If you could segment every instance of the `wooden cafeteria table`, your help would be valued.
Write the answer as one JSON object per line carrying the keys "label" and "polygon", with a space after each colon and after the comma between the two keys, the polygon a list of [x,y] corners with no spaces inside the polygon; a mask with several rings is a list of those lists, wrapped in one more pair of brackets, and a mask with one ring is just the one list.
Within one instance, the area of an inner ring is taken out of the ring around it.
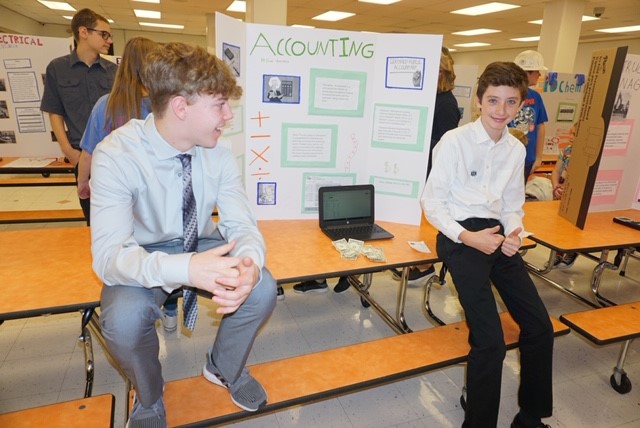
{"label": "wooden cafeteria table", "polygon": [[5,231],[0,232],[0,248],[4,249],[0,262],[0,281],[4,298],[0,300],[0,321],[44,315],[83,311],[80,339],[84,342],[86,378],[85,397],[90,396],[93,383],[93,352],[90,332],[86,329],[89,318],[100,304],[101,281],[94,275],[91,264],[90,233],[88,226],[67,228]]}
{"label": "wooden cafeteria table", "polygon": [[600,294],[599,289],[602,273],[605,268],[615,270],[616,266],[607,262],[607,258],[609,250],[640,246],[640,231],[613,222],[613,217],[624,216],[637,220],[640,216],[640,211],[630,209],[613,211],[588,213],[584,229],[579,228],[563,217],[559,215],[560,201],[537,201],[525,203],[525,215],[524,220],[526,229],[534,234],[529,238],[541,245],[551,249],[549,261],[546,267],[538,267],[530,263],[526,265],[532,273],[580,301],[594,308],[599,306],[545,276],[552,269],[553,261],[557,252],[578,252],[590,258],[594,258],[587,253],[601,252],[601,256],[596,258],[598,262],[592,273],[591,288],[593,297],[600,306],[608,306],[616,304]]}
{"label": "wooden cafeteria table", "polygon": [[29,158],[9,157],[2,157],[0,160],[0,174],[41,174],[46,177],[53,173],[74,173],[74,167],[71,163],[67,163],[57,158],[51,157],[51,162],[44,166],[30,166],[26,165],[22,166],[14,166],[8,165],[19,159],[27,159]]}
{"label": "wooden cafeteria table", "polygon": [[[257,222],[267,244],[267,260],[266,265],[279,283],[288,283],[326,277],[348,276],[350,282],[358,293],[382,318],[396,333],[404,333],[412,331],[407,325],[404,316],[407,283],[408,267],[417,264],[432,263],[438,261],[435,249],[437,231],[430,225],[423,221],[421,225],[410,225],[381,221],[376,222],[395,236],[391,239],[368,241],[366,244],[382,248],[386,258],[386,262],[371,262],[362,254],[355,260],[343,259],[340,254],[333,246],[330,239],[321,232],[317,220],[264,220]],[[373,273],[391,268],[401,268],[403,272],[399,287],[395,318],[378,304],[368,291],[370,287]],[[410,247],[407,241],[424,241],[432,253],[421,253]],[[358,276],[363,274],[363,279],[359,281]]]}
{"label": "wooden cafeteria table", "polygon": [[[0,246],[3,250],[3,255],[0,259],[0,281],[3,293],[8,298],[0,299],[0,321],[44,315],[82,311],[81,338],[84,342],[86,376],[85,397],[90,396],[93,384],[93,352],[90,330],[96,332],[96,338],[102,341],[98,317],[95,311],[99,306],[102,283],[93,272],[90,247],[90,229],[85,227],[0,231]],[[424,240],[431,250],[435,248],[435,230],[427,225],[413,226],[384,222],[379,223],[394,234],[396,238],[371,243],[384,249],[387,261],[383,263],[369,262],[362,254],[357,261],[343,260],[330,242],[319,230],[317,221],[296,220],[292,221],[259,221],[259,226],[265,237],[268,249],[267,265],[278,282],[288,282],[324,276],[354,275],[365,274],[369,279],[364,284],[352,276],[351,281],[360,295],[369,302],[398,333],[411,331],[404,321],[404,301],[406,294],[406,273],[401,280],[396,320],[385,312],[368,293],[371,273],[393,267],[402,267],[436,260],[435,253],[425,254],[414,251],[406,242],[410,240]]]}

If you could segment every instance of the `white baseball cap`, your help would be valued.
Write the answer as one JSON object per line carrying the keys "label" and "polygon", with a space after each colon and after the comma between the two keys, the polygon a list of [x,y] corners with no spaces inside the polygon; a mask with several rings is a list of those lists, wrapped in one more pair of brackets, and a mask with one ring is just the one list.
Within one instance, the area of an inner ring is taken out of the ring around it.
{"label": "white baseball cap", "polygon": [[539,52],[531,50],[526,50],[517,55],[514,62],[524,70],[528,71],[549,70],[544,65],[543,57]]}

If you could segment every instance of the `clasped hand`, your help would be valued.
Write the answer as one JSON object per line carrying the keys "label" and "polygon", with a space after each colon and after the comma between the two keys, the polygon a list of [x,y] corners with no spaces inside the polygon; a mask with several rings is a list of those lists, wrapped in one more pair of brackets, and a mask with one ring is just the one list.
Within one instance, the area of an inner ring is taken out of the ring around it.
{"label": "clasped hand", "polygon": [[259,269],[250,257],[234,257],[228,255],[235,245],[235,241],[231,242],[203,252],[194,254],[190,260],[189,269],[189,277],[191,284],[195,287],[209,292],[213,295],[212,300],[219,305],[216,313],[226,314],[235,312],[247,298],[259,278]]}
{"label": "clasped hand", "polygon": [[521,226],[517,228],[506,237],[498,233],[500,229],[500,225],[495,227],[483,229],[475,232],[469,231],[465,231],[460,234],[461,241],[466,245],[476,249],[481,252],[488,255],[492,254],[500,246],[502,253],[509,257],[513,256],[519,249],[521,245],[521,240],[519,235],[522,230]]}

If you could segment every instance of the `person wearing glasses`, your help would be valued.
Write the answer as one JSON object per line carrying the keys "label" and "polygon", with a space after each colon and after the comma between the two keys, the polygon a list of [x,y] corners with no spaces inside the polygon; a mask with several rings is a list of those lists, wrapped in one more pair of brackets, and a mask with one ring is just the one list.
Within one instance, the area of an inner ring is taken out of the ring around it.
{"label": "person wearing glasses", "polygon": [[[107,54],[112,43],[109,23],[105,18],[89,9],[82,9],[73,16],[71,26],[76,47],[70,54],[53,59],[46,68],[45,86],[40,108],[44,112],[48,113],[54,135],[66,159],[76,167],[80,157],[80,142],[93,107],[100,97],[110,92],[115,77],[116,65],[110,61],[100,57],[100,54]],[[84,212],[88,213],[89,201],[80,199],[80,203]]]}

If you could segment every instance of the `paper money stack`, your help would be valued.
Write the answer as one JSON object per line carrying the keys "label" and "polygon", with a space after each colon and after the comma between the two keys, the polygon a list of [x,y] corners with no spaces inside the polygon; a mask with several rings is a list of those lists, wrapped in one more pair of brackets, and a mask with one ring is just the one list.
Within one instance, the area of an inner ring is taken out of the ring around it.
{"label": "paper money stack", "polygon": [[386,261],[383,248],[375,247],[370,245],[366,245],[364,241],[353,239],[344,239],[332,241],[333,246],[340,252],[342,258],[349,260],[356,260],[359,256],[361,254],[365,255],[371,262],[382,262]]}

